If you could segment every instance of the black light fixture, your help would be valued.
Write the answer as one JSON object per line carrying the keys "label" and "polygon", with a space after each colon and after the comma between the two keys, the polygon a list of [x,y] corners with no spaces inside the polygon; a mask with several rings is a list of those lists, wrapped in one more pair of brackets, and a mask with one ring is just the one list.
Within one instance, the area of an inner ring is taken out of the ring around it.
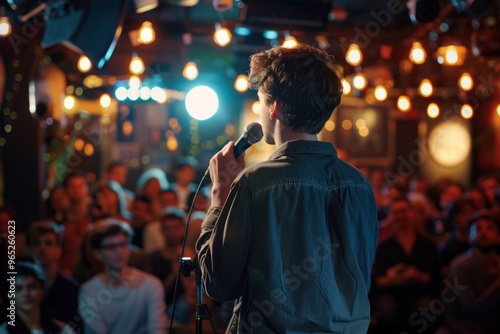
{"label": "black light fixture", "polygon": [[409,16],[411,20],[414,24],[433,22],[439,15],[441,7],[439,0],[409,0],[407,5],[409,12]]}

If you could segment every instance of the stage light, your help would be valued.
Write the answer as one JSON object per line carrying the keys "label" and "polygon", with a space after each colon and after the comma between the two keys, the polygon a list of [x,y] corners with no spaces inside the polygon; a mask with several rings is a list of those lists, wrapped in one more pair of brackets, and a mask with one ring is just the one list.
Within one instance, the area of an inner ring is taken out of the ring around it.
{"label": "stage light", "polygon": [[154,41],[156,36],[155,31],[151,22],[147,21],[143,22],[139,30],[138,35],[138,42],[145,45],[150,44]]}
{"label": "stage light", "polygon": [[427,112],[428,116],[431,118],[435,118],[439,116],[440,111],[439,106],[435,103],[431,103],[428,105]]}
{"label": "stage light", "polygon": [[413,42],[411,50],[410,53],[409,58],[413,63],[418,64],[422,64],[425,62],[427,55],[424,48],[422,47],[421,43],[417,42]]}
{"label": "stage light", "polygon": [[350,65],[354,66],[358,66],[362,62],[363,58],[363,56],[359,47],[356,43],[351,43],[346,53],[346,60]]}
{"label": "stage light", "polygon": [[187,62],[183,70],[183,75],[186,79],[191,80],[193,80],[197,78],[198,76],[198,69],[196,63],[192,62]]}
{"label": "stage light", "polygon": [[420,95],[424,97],[428,97],[432,95],[433,91],[433,86],[430,80],[428,79],[423,79],[420,84],[418,88],[418,91]]}
{"label": "stage light", "polygon": [[397,103],[398,109],[404,112],[406,112],[410,110],[411,108],[411,102],[409,97],[405,95],[400,95],[397,101]]}
{"label": "stage light", "polygon": [[225,46],[229,44],[231,42],[232,38],[230,31],[226,28],[222,28],[220,23],[216,22],[215,27],[216,29],[214,35],[214,40],[217,45],[221,46]]}
{"label": "stage light", "polygon": [[467,73],[463,73],[459,79],[459,81],[458,83],[460,88],[465,91],[469,91],[473,88],[474,82],[472,77],[469,73],[465,72]]}
{"label": "stage light", "polygon": [[134,53],[132,57],[131,61],[129,65],[129,69],[132,74],[134,74],[138,75],[143,73],[145,69],[145,67],[144,63],[140,57],[135,53]]}
{"label": "stage light", "polygon": [[78,61],[77,66],[80,72],[84,73],[88,72],[92,68],[92,64],[89,58],[84,55],[81,55]]}
{"label": "stage light", "polygon": [[185,100],[185,104],[188,114],[192,117],[198,120],[205,120],[210,118],[217,112],[219,105],[217,94],[210,88],[206,86],[197,86],[189,91],[186,96]]}

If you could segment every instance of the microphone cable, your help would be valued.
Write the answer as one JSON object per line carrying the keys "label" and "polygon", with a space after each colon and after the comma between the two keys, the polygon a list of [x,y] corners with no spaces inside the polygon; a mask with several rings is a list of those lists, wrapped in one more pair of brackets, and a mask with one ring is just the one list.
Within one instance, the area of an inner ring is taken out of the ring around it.
{"label": "microphone cable", "polygon": [[[184,255],[187,239],[191,218],[195,203],[199,193],[202,185],[204,182],[207,175],[209,175],[209,170],[208,167],[199,183],[192,201],[189,211],[185,229],[179,262],[179,266],[178,266],[174,288],[173,305],[171,319],[170,318],[169,334],[172,334],[174,317],[175,317],[175,312],[177,299],[177,295],[179,280],[181,272],[182,262]],[[216,330],[211,318],[209,320],[214,334],[216,334]],[[198,265],[195,270],[200,270]],[[198,261],[195,258],[194,261]]]}

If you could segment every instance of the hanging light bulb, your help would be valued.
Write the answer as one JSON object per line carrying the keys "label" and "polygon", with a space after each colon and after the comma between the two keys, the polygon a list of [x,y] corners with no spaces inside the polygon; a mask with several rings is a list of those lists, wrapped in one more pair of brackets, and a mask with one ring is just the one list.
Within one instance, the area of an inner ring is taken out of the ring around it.
{"label": "hanging light bulb", "polygon": [[12,29],[12,27],[10,23],[8,18],[5,16],[0,18],[0,35],[1,37],[5,37],[9,35],[11,33]]}
{"label": "hanging light bulb", "polygon": [[384,101],[387,97],[387,92],[386,88],[382,85],[377,85],[375,88],[374,94],[375,98],[379,101]]}
{"label": "hanging light bulb", "polygon": [[100,105],[104,108],[106,108],[110,107],[111,103],[111,98],[109,94],[105,93],[101,95],[100,100]]}
{"label": "hanging light bulb", "polygon": [[293,36],[287,31],[285,33],[285,38],[283,42],[282,46],[286,48],[291,48],[296,46],[299,44],[296,38]]}
{"label": "hanging light bulb", "polygon": [[423,79],[420,84],[418,88],[418,91],[420,95],[424,97],[428,97],[432,95],[433,91],[433,87],[431,81],[428,79]]}
{"label": "hanging light bulb", "polygon": [[452,66],[457,66],[462,65],[466,57],[467,52],[467,48],[463,46],[459,45],[449,45],[447,46],[443,46],[438,48],[436,52],[437,59],[438,63],[445,65]]}
{"label": "hanging light bulb", "polygon": [[192,62],[187,62],[183,70],[183,75],[186,79],[191,80],[193,80],[197,78],[198,74],[198,69],[196,63]]}
{"label": "hanging light bulb", "polygon": [[144,72],[145,68],[144,62],[142,60],[136,53],[134,53],[131,60],[129,67],[130,72],[137,75],[141,74]]}
{"label": "hanging light bulb", "polygon": [[463,104],[461,108],[461,114],[464,119],[468,119],[472,118],[473,114],[473,110],[472,106],[468,104]]}
{"label": "hanging light bulb", "polygon": [[358,73],[354,76],[353,81],[353,85],[356,89],[360,90],[364,90],[367,86],[368,83],[367,80],[366,76],[362,73]]}
{"label": "hanging light bulb", "polygon": [[128,82],[130,88],[137,89],[139,89],[142,83],[142,82],[139,76],[135,75],[131,75]]}
{"label": "hanging light bulb", "polygon": [[84,55],[81,55],[78,61],[77,66],[80,72],[85,73],[89,71],[92,67],[92,64],[89,58]]}
{"label": "hanging light bulb", "polygon": [[363,58],[363,56],[359,47],[356,43],[351,43],[346,53],[346,60],[350,65],[354,66],[358,66],[362,62]]}
{"label": "hanging light bulb", "polygon": [[474,82],[472,77],[469,73],[465,72],[466,73],[463,73],[459,79],[458,83],[460,88],[465,91],[469,91],[473,88]]}
{"label": "hanging light bulb", "polygon": [[411,102],[409,97],[405,95],[402,95],[398,97],[397,103],[398,109],[402,111],[402,112],[406,112],[410,110],[411,108]]}
{"label": "hanging light bulb", "polygon": [[410,51],[409,59],[414,63],[417,64],[422,64],[425,62],[427,55],[424,49],[421,44],[422,43],[416,42],[414,42]]}
{"label": "hanging light bulb", "polygon": [[348,95],[351,91],[351,87],[350,83],[347,80],[343,79],[342,78],[343,91],[343,95]]}
{"label": "hanging light bulb", "polygon": [[248,79],[246,75],[241,74],[239,75],[238,75],[235,81],[234,88],[239,92],[244,92],[248,90]]}
{"label": "hanging light bulb", "polygon": [[138,42],[142,44],[149,44],[153,42],[154,42],[156,36],[155,31],[151,22],[147,21],[146,21],[144,22],[143,22],[139,30],[138,35]]}
{"label": "hanging light bulb", "polygon": [[427,112],[428,116],[431,118],[435,118],[439,116],[440,111],[439,106],[435,103],[431,103],[428,105]]}
{"label": "hanging light bulb", "polygon": [[214,35],[214,40],[217,45],[221,46],[225,46],[229,44],[231,42],[232,38],[231,32],[226,28],[222,28],[220,23],[216,22],[218,23],[215,23],[215,27],[216,29]]}

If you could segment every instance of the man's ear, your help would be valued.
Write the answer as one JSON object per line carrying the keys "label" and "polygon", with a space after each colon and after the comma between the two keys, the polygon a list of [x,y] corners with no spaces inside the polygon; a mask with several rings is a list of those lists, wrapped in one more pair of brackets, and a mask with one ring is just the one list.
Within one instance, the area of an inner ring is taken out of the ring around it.
{"label": "man's ear", "polygon": [[278,102],[276,101],[275,101],[271,104],[270,109],[270,118],[271,120],[277,118],[279,116],[280,112],[280,106]]}

